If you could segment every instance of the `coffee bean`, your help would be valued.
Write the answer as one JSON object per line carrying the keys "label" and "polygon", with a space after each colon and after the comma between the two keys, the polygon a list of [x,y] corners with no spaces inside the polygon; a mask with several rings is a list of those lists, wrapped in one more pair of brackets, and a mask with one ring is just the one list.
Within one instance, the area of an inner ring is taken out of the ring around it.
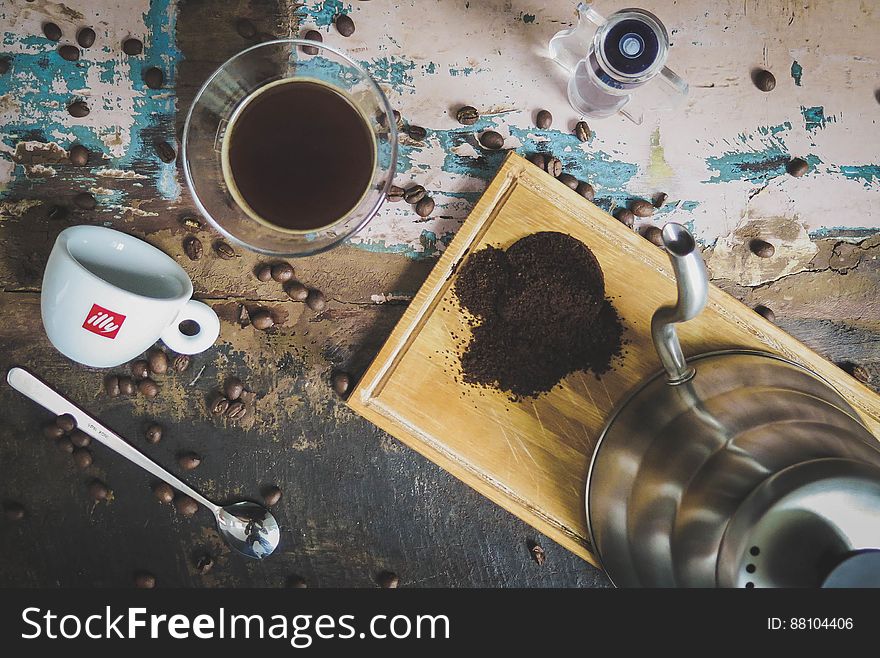
{"label": "coffee bean", "polygon": [[668,194],[662,192],[657,194],[656,194],[653,200],[653,206],[658,209],[664,206],[668,198]]}
{"label": "coffee bean", "polygon": [[350,37],[355,31],[355,24],[349,15],[341,14],[335,18],[335,25],[338,32],[344,37]]}
{"label": "coffee bean", "polygon": [[221,259],[228,260],[235,259],[237,255],[234,249],[227,243],[221,240],[214,243],[213,247],[216,253]]}
{"label": "coffee bean", "polygon": [[282,499],[282,490],[278,487],[273,485],[273,486],[268,487],[264,490],[263,495],[264,501],[267,507],[271,507],[277,504]]}
{"label": "coffee bean", "polygon": [[255,274],[259,281],[263,282],[267,282],[272,280],[272,269],[271,265],[267,264],[262,264],[256,269]]}
{"label": "coffee bean", "polygon": [[255,25],[251,20],[242,17],[236,20],[235,25],[236,32],[243,38],[249,40],[254,38],[257,33],[257,29]]}
{"label": "coffee bean", "polygon": [[173,503],[176,511],[183,516],[188,518],[194,516],[198,510],[198,503],[192,498],[184,494],[180,494],[175,497]]}
{"label": "coffee bean", "polygon": [[546,160],[546,170],[552,177],[557,177],[561,174],[563,169],[563,165],[560,159],[552,156]]}
{"label": "coffee bean", "polygon": [[72,454],[73,459],[76,466],[81,469],[87,469],[93,462],[92,452],[85,448],[76,448]]}
{"label": "coffee bean", "polygon": [[174,489],[168,484],[164,482],[158,482],[153,485],[152,490],[156,498],[163,504],[169,504],[173,502],[174,498]]}
{"label": "coffee bean", "polygon": [[168,367],[168,358],[166,353],[162,350],[158,348],[152,348],[147,354],[147,359],[150,371],[155,374],[166,374]]}
{"label": "coffee bean", "polygon": [[21,504],[14,501],[4,501],[3,506],[4,515],[7,521],[16,522],[23,520],[26,515],[26,510]]}
{"label": "coffee bean", "polygon": [[7,57],[0,57],[0,75],[5,75],[9,71],[11,59]]}
{"label": "coffee bean", "polygon": [[62,33],[61,29],[56,23],[46,22],[42,27],[44,35],[51,41],[57,41],[61,39]]}
{"label": "coffee bean", "polygon": [[167,164],[175,162],[177,155],[174,147],[166,141],[156,140],[153,145],[157,155],[161,161]]}
{"label": "coffee bean", "polygon": [[290,299],[297,302],[305,302],[308,297],[308,290],[306,286],[299,282],[293,282],[286,288],[286,292]]}
{"label": "coffee bean", "polygon": [[579,183],[579,181],[574,176],[567,173],[562,173],[557,176],[557,180],[558,180],[567,186],[572,189],[576,189]]}
{"label": "coffee bean", "polygon": [[108,375],[104,380],[104,389],[107,396],[113,398],[120,396],[120,390],[119,377],[115,375]]}
{"label": "coffee bean", "polygon": [[130,396],[135,394],[136,388],[135,384],[132,378],[127,376],[120,376],[118,379],[119,387],[119,391],[121,395]]}
{"label": "coffee bean", "polygon": [[309,292],[305,303],[313,312],[322,312],[326,307],[326,300],[324,295],[320,290],[312,289]]}
{"label": "coffee bean", "polygon": [[474,125],[479,120],[480,115],[477,109],[471,106],[468,105],[460,107],[456,113],[456,118],[459,123],[467,126]]}
{"label": "coffee bean", "polygon": [[504,137],[495,131],[487,130],[481,134],[478,141],[485,148],[492,150],[497,150],[502,148],[504,144]]}
{"label": "coffee bean", "polygon": [[133,38],[126,38],[121,45],[124,53],[130,56],[135,56],[140,55],[143,51],[143,44],[139,39]]}
{"label": "coffee bean", "polygon": [[384,571],[378,575],[377,582],[381,588],[398,588],[400,580],[398,575],[392,572]]}
{"label": "coffee bean", "polygon": [[665,247],[664,242],[662,236],[662,230],[655,226],[649,226],[644,230],[643,235],[646,239],[655,245],[661,247]]}
{"label": "coffee bean", "polygon": [[58,426],[54,421],[48,421],[43,427],[42,432],[45,437],[51,439],[58,439],[64,436],[65,433],[63,429]]}
{"label": "coffee bean", "polygon": [[74,429],[71,433],[69,438],[74,446],[78,448],[85,448],[91,444],[91,437],[80,429]]}
{"label": "coffee bean", "polygon": [[308,588],[307,582],[300,576],[291,576],[286,579],[286,586],[289,588]]}
{"label": "coffee bean", "polygon": [[90,482],[87,488],[88,493],[92,499],[99,502],[107,499],[111,493],[110,489],[102,481],[95,479]]}
{"label": "coffee bean", "polygon": [[160,89],[164,84],[164,74],[158,67],[150,67],[144,72],[143,77],[144,83],[151,89]]}
{"label": "coffee bean", "polygon": [[219,396],[214,400],[211,406],[210,410],[212,415],[218,416],[225,414],[228,409],[230,403],[225,397]]}
{"label": "coffee bean", "polygon": [[75,419],[72,415],[68,414],[62,414],[64,415],[57,416],[55,420],[55,424],[62,429],[64,433],[69,433],[75,429],[77,425]]}
{"label": "coffee bean", "polygon": [[532,543],[530,546],[530,552],[535,562],[540,566],[544,564],[546,560],[546,554],[544,549],[540,545],[536,543]]}
{"label": "coffee bean", "polygon": [[84,166],[88,164],[90,152],[87,148],[80,144],[76,144],[70,148],[68,154],[69,160],[73,165],[80,166]]}
{"label": "coffee bean", "polygon": [[763,69],[757,72],[756,72],[753,78],[754,83],[758,89],[764,92],[770,92],[775,88],[776,84],[775,76],[769,71]]}
{"label": "coffee bean", "polygon": [[551,127],[553,119],[552,115],[549,111],[545,110],[540,110],[537,114],[535,123],[538,128],[544,130],[548,129]]}
{"label": "coffee bean", "polygon": [[132,362],[130,367],[132,375],[136,380],[140,380],[149,376],[149,365],[146,360],[140,359]]}
{"label": "coffee bean", "polygon": [[237,377],[229,377],[224,384],[224,392],[227,399],[231,401],[238,400],[244,390],[243,382]]}
{"label": "coffee bean", "polygon": [[351,381],[349,374],[345,372],[338,371],[332,375],[331,380],[332,387],[335,393],[341,397],[343,397],[349,392]]}
{"label": "coffee bean", "polygon": [[773,245],[766,241],[757,238],[750,241],[749,246],[750,250],[757,256],[761,258],[771,258],[775,253],[775,248]]}
{"label": "coffee bean", "polygon": [[769,321],[775,323],[775,313],[768,307],[763,305],[759,305],[754,308],[754,311]]}
{"label": "coffee bean", "polygon": [[404,199],[411,204],[415,204],[422,200],[426,195],[427,193],[425,189],[422,185],[414,185],[407,189],[404,194]]}
{"label": "coffee bean", "polygon": [[591,130],[588,124],[584,121],[580,121],[576,123],[574,132],[576,136],[580,142],[587,142],[591,138],[592,134]]}
{"label": "coffee bean", "polygon": [[244,417],[247,411],[246,406],[241,400],[237,400],[230,402],[225,414],[228,419],[233,420],[238,420]]}
{"label": "coffee bean", "polygon": [[68,437],[64,436],[55,443],[59,450],[68,454],[72,454],[76,448]]}
{"label": "coffee bean", "polygon": [[395,185],[391,185],[388,190],[386,194],[386,199],[390,202],[397,202],[401,201],[404,197],[404,189],[400,187]]}
{"label": "coffee bean", "polygon": [[82,118],[88,115],[90,110],[87,104],[83,101],[75,101],[68,106],[67,110],[70,115],[76,118]]}
{"label": "coffee bean", "polygon": [[180,219],[180,223],[185,227],[191,230],[199,230],[202,228],[202,224],[195,217],[189,216],[185,216]]}
{"label": "coffee bean", "polygon": [[95,197],[90,192],[83,192],[76,195],[73,200],[74,204],[78,207],[84,210],[93,210],[97,204]]}
{"label": "coffee bean", "polygon": [[205,552],[197,557],[194,562],[196,570],[201,574],[206,574],[211,571],[214,565],[214,561],[211,555]]}
{"label": "coffee bean", "polygon": [[406,128],[406,132],[408,136],[412,139],[416,141],[421,142],[425,140],[427,136],[427,131],[425,128],[418,126],[411,125]]}
{"label": "coffee bean", "polygon": [[416,212],[419,216],[424,218],[429,217],[435,208],[435,203],[432,197],[426,196],[416,204],[415,208]]}
{"label": "coffee bean", "polygon": [[156,587],[156,580],[155,576],[147,572],[139,572],[135,574],[134,582],[135,588],[146,589],[151,589]]}
{"label": "coffee bean", "polygon": [[530,162],[540,169],[546,170],[546,163],[547,161],[545,155],[540,153],[533,153],[527,158]]}
{"label": "coffee bean", "polygon": [[63,45],[58,48],[58,53],[64,60],[71,61],[76,61],[80,58],[80,53],[78,48],[72,45]]}
{"label": "coffee bean", "polygon": [[395,109],[392,111],[396,126],[400,129],[402,129],[404,124],[403,123],[403,119],[401,113]]}
{"label": "coffee bean", "polygon": [[803,177],[809,170],[809,165],[806,160],[799,158],[794,158],[787,164],[787,172],[794,177]]}
{"label": "coffee bean", "polygon": [[85,27],[78,31],[76,39],[79,45],[83,48],[90,48],[94,44],[96,37],[95,31],[89,27]]}
{"label": "coffee bean", "polygon": [[[310,30],[305,33],[304,39],[320,43],[323,42],[323,38],[320,32],[314,30]],[[315,46],[303,46],[302,51],[307,54],[312,55],[318,54],[319,48]]]}
{"label": "coffee bean", "polygon": [[629,208],[636,217],[645,218],[652,216],[656,208],[650,203],[644,200],[638,199],[640,200],[635,200],[630,203]]}
{"label": "coffee bean", "polygon": [[274,326],[274,321],[269,311],[265,309],[261,309],[251,314],[251,322],[255,329],[262,330],[267,330],[273,326]]}
{"label": "coffee bean", "polygon": [[595,191],[592,185],[586,182],[579,182],[575,189],[578,194],[590,201],[593,201],[595,197]]}
{"label": "coffee bean", "polygon": [[291,280],[295,273],[294,269],[288,262],[279,262],[271,266],[271,278],[277,282],[284,283]]}
{"label": "coffee bean", "polygon": [[162,426],[156,423],[150,423],[145,432],[146,441],[150,444],[156,444],[161,441],[163,434],[163,430]]}
{"label": "coffee bean", "polygon": [[846,362],[838,363],[838,366],[851,376],[861,383],[867,385],[870,381],[871,377],[869,371],[864,366],[848,361]]}
{"label": "coffee bean", "polygon": [[201,458],[197,453],[191,452],[187,452],[179,455],[178,458],[178,463],[181,468],[186,471],[190,471],[195,469],[201,464]]}
{"label": "coffee bean", "polygon": [[68,216],[68,211],[66,207],[58,205],[53,205],[48,208],[47,214],[47,219],[54,221],[59,221],[64,219]]}
{"label": "coffee bean", "polygon": [[159,394],[160,390],[158,384],[151,379],[147,378],[139,382],[137,386],[138,391],[147,398],[154,398]]}
{"label": "coffee bean", "polygon": [[201,242],[196,236],[189,236],[184,239],[183,246],[185,254],[190,260],[195,261],[201,259],[203,252],[203,247]]}
{"label": "coffee bean", "polygon": [[175,372],[182,373],[186,371],[189,367],[191,362],[191,357],[187,355],[182,354],[175,356],[172,362],[172,367]]}

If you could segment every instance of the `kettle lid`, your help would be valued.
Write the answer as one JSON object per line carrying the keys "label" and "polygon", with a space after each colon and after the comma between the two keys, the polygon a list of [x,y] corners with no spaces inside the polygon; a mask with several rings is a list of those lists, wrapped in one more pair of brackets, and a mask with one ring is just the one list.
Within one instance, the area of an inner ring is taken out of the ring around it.
{"label": "kettle lid", "polygon": [[827,458],[807,461],[782,470],[768,478],[745,499],[731,518],[723,537],[716,569],[717,585],[724,587],[807,587],[829,586],[875,569],[875,578],[880,577],[880,548],[880,467],[851,459]]}

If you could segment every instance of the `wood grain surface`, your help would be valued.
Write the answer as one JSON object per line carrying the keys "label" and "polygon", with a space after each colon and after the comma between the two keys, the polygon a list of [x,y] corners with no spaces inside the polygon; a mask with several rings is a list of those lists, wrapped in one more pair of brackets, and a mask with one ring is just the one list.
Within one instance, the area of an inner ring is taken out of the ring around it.
{"label": "wood grain surface", "polygon": [[[675,303],[676,287],[666,253],[628,229],[556,179],[512,152],[434,269],[349,400],[349,406],[578,555],[594,563],[584,515],[584,490],[590,458],[606,421],[628,393],[661,368],[650,335],[651,317],[659,306]],[[559,231],[582,241],[594,253],[604,271],[606,291],[624,325],[624,354],[612,370],[599,378],[583,372],[572,373],[546,395],[518,400],[499,390],[462,383],[459,356],[470,338],[472,318],[459,305],[453,291],[457,274],[469,255],[488,245],[506,249],[522,237],[541,231]],[[707,307],[698,317],[677,327],[686,357],[729,348],[765,350],[799,363],[824,376],[858,410],[871,430],[880,436],[880,397],[717,287],[710,287]]]}

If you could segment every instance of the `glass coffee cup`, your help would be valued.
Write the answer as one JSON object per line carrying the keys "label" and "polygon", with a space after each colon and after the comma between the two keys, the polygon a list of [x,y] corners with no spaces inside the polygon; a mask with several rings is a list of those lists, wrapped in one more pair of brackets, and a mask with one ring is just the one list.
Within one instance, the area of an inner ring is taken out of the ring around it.
{"label": "glass coffee cup", "polygon": [[397,159],[397,128],[389,102],[377,84],[361,66],[338,49],[319,43],[296,38],[260,43],[232,57],[213,73],[197,94],[185,122],[181,153],[185,178],[200,212],[228,239],[258,253],[281,257],[305,256],[330,249],[362,229],[377,213],[391,184]]}

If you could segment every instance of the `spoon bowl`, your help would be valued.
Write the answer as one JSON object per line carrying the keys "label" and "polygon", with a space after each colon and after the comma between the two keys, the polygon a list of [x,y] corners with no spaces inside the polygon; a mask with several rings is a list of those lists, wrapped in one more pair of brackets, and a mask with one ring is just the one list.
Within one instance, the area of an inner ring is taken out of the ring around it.
{"label": "spoon bowl", "polygon": [[273,553],[280,541],[280,529],[274,516],[265,508],[253,502],[244,501],[228,505],[218,509],[215,513],[218,529],[226,542],[234,549],[245,556],[257,559],[263,559]]}

